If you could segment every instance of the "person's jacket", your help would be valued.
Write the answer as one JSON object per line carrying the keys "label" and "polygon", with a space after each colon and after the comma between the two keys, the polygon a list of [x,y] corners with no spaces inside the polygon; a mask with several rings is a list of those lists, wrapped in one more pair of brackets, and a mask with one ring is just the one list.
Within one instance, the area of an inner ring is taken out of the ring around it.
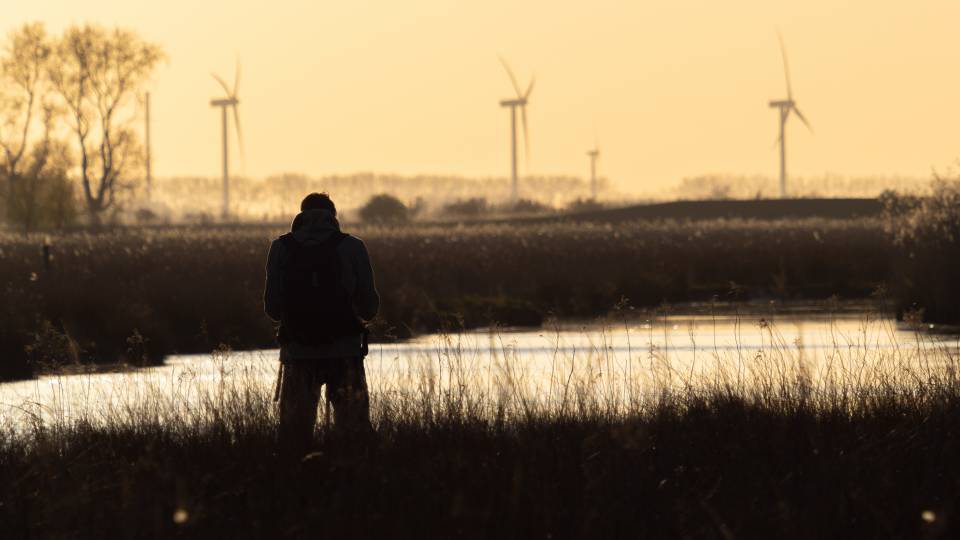
{"label": "person's jacket", "polygon": [[[368,253],[364,244],[359,238],[348,235],[338,244],[337,251],[341,265],[342,285],[350,296],[356,315],[365,320],[370,320],[377,314],[380,302]],[[277,238],[271,243],[266,266],[266,280],[264,296],[264,306],[266,314],[277,323],[283,318],[283,271],[288,255],[282,242]],[[311,346],[295,342],[284,344],[281,348],[281,360],[294,359],[311,359],[336,358],[361,356],[362,334],[342,337],[329,345]],[[333,233],[340,230],[339,223],[331,212],[324,210],[308,210],[297,215],[291,228],[295,240],[304,245],[315,245],[323,242]]]}

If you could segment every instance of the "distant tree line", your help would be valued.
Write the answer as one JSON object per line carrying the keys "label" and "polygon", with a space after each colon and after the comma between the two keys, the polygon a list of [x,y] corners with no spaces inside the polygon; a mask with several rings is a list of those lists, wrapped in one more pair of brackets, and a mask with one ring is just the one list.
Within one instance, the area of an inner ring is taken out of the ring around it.
{"label": "distant tree line", "polygon": [[[899,193],[929,192],[928,178],[896,176],[878,176],[848,177],[828,174],[823,176],[795,177],[788,178],[788,196],[799,198],[817,198],[821,197],[840,198],[873,198],[889,190]],[[760,199],[779,197],[779,179],[770,176],[758,175],[735,175],[710,174],[685,178],[676,186],[664,189],[655,198],[698,200]]]}
{"label": "distant tree line", "polygon": [[144,40],[134,32],[120,28],[108,29],[90,24],[70,26],[59,35],[49,35],[42,23],[27,23],[9,33],[0,55],[0,216],[8,223],[26,231],[44,227],[62,227],[78,222],[83,216],[93,227],[101,224],[107,214],[117,208],[124,192],[134,186],[133,172],[142,159],[143,151],[133,128],[143,87],[163,57],[162,48]]}
{"label": "distant tree line", "polygon": [[[364,220],[359,211],[376,195],[388,194],[399,200],[415,214],[407,217],[420,220],[443,216],[460,217],[482,217],[491,213],[508,213],[513,210],[510,203],[510,179],[506,177],[469,177],[439,174],[427,175],[410,175],[359,172],[341,175],[310,176],[297,173],[287,173],[261,178],[235,176],[231,177],[231,195],[236,195],[233,210],[244,220],[283,221],[291,219],[305,194],[314,191],[329,192],[347,221]],[[222,182],[220,178],[184,176],[154,179],[150,202],[138,201],[149,207],[160,221],[204,222],[216,220],[222,204]],[[555,175],[551,176],[529,176],[521,178],[520,197],[551,211],[566,208],[590,194],[589,183],[580,177]],[[609,201],[621,197],[601,182],[602,200]]]}
{"label": "distant tree line", "polygon": [[[498,205],[490,204],[485,197],[472,197],[467,199],[458,199],[443,205],[432,217],[453,220],[473,220],[509,216],[540,216],[556,213],[558,209],[530,199],[523,199]],[[377,225],[402,225],[423,214],[424,208],[423,199],[418,199],[413,206],[406,205],[399,198],[387,193],[380,193],[372,196],[359,210],[359,219],[365,223]],[[561,211],[568,213],[588,212],[602,210],[606,206],[593,199],[574,199]]]}

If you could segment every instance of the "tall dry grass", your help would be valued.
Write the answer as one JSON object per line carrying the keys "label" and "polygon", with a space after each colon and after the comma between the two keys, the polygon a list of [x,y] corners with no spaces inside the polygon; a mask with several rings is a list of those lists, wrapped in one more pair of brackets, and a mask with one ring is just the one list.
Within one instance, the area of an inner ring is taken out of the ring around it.
{"label": "tall dry grass", "polygon": [[768,327],[764,346],[741,362],[705,350],[704,363],[713,366],[698,373],[654,351],[631,351],[626,358],[607,358],[601,351],[571,363],[559,356],[546,394],[524,383],[523,357],[502,354],[496,374],[477,388],[468,383],[477,358],[489,353],[465,348],[453,337],[395,382],[373,383],[376,444],[360,447],[319,427],[315,451],[298,464],[281,461],[275,453],[269,379],[256,369],[232,368],[227,358],[213,359],[220,376],[201,393],[189,385],[159,387],[97,414],[50,411],[0,433],[0,525],[9,537],[255,537],[339,535],[354,537],[744,537],[953,537],[957,529],[960,470],[957,461],[960,397],[956,345],[924,349],[910,344],[884,351],[836,346],[828,367],[805,365],[804,357]]}

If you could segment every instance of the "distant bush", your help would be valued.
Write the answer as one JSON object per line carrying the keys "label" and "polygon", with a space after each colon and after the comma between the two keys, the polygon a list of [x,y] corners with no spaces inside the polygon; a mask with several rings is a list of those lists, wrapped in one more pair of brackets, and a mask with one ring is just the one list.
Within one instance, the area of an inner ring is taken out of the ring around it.
{"label": "distant bush", "polygon": [[578,198],[570,203],[565,209],[566,212],[571,213],[591,212],[593,211],[604,210],[604,205],[593,198],[583,199]]}
{"label": "distant bush", "polygon": [[182,218],[184,222],[193,224],[206,225],[216,222],[212,213],[199,211],[201,212],[187,212],[183,214]]}
{"label": "distant bush", "polygon": [[372,197],[369,200],[359,211],[361,219],[366,223],[377,224],[395,224],[407,222],[411,214],[409,210],[400,200],[393,196],[388,194],[380,194]]}
{"label": "distant bush", "polygon": [[922,197],[911,194],[902,194],[892,190],[885,190],[878,196],[878,200],[881,204],[885,213],[889,216],[899,216],[911,213],[919,208],[922,201]]}
{"label": "distant bush", "polygon": [[13,179],[0,175],[0,200],[3,204],[3,218],[9,224],[24,231],[31,231],[39,229],[65,228],[76,224],[81,211],[80,204],[73,182],[67,177],[66,169],[68,165],[65,160],[49,160],[56,162],[52,165],[44,165],[41,170]]}
{"label": "distant bush", "polygon": [[449,217],[462,217],[477,218],[482,216],[487,213],[489,209],[487,201],[485,198],[476,197],[467,199],[460,199],[443,206],[440,211],[441,215]]}
{"label": "distant bush", "polygon": [[501,213],[516,214],[543,214],[552,212],[553,208],[537,201],[530,199],[520,199],[513,203],[509,203],[498,208]]}
{"label": "distant bush", "polygon": [[157,222],[159,217],[157,213],[151,209],[146,207],[135,210],[134,217],[138,224],[148,224]]}
{"label": "distant bush", "polygon": [[960,282],[957,278],[960,274],[960,179],[947,180],[938,178],[933,183],[932,195],[920,198],[887,196],[890,213],[888,223],[896,247],[895,276],[893,287],[902,311],[911,309],[922,310],[921,317],[923,321],[938,322],[960,322]]}

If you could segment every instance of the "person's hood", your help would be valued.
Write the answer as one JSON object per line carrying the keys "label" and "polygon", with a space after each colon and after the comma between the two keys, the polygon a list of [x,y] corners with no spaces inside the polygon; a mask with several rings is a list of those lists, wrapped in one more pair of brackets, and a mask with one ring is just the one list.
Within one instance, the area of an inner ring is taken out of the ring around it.
{"label": "person's hood", "polygon": [[340,226],[335,216],[329,210],[323,209],[315,209],[301,212],[294,218],[291,228],[294,237],[298,242],[306,244],[320,243],[326,240],[331,234],[340,230]]}

